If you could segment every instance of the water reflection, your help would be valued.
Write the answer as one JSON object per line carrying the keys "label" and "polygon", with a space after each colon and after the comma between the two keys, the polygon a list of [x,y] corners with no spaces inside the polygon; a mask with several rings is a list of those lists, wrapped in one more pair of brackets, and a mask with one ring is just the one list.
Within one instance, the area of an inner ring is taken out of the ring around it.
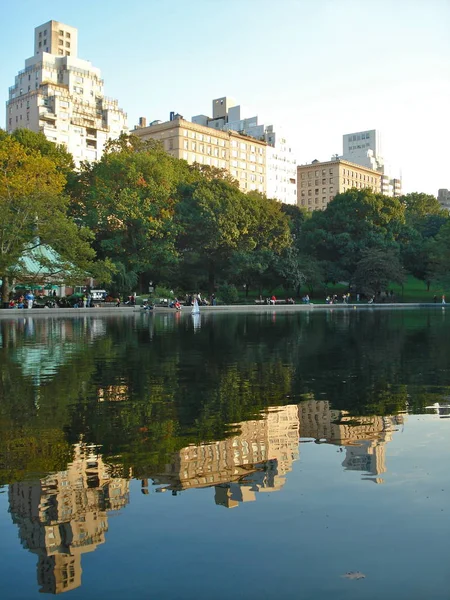
{"label": "water reflection", "polygon": [[[367,479],[380,483],[379,475],[386,471],[385,449],[398,425],[403,424],[403,415],[352,418],[344,411],[333,410],[327,401],[308,400],[296,405],[271,407],[258,418],[235,424],[236,433],[227,439],[196,445],[189,445],[172,454],[163,472],[150,471],[141,480],[142,494],[170,492],[173,494],[201,488],[213,488],[215,505],[233,509],[243,503],[255,501],[258,493],[280,492],[285,485],[294,462],[299,459],[299,444],[308,440],[336,445],[345,451],[342,464],[343,469],[361,471]],[[57,594],[71,590],[81,585],[81,556],[92,551],[105,542],[105,535],[108,530],[108,512],[121,510],[129,503],[129,481],[134,477],[131,469],[125,476],[121,462],[107,464],[96,447],[78,443],[73,448],[73,459],[64,470],[47,476],[34,483],[22,482],[9,485],[9,502],[12,519],[19,529],[19,536],[24,547],[38,556],[37,577],[40,592]],[[110,400],[124,392],[119,390],[108,390]]]}
{"label": "water reflection", "polygon": [[[200,328],[190,314],[134,315],[124,318],[22,318],[16,321],[0,321],[0,484],[9,484],[10,512],[24,546],[38,557],[38,584],[42,592],[57,593],[81,586],[81,555],[93,551],[106,541],[110,512],[125,509],[128,517],[134,508],[127,506],[131,479],[139,480],[144,495],[158,494],[150,504],[140,493],[138,499],[150,510],[158,503],[172,502],[170,509],[193,497],[206,500],[218,520],[227,513],[221,507],[239,507],[235,523],[245,511],[242,503],[257,502],[249,511],[257,516],[269,492],[273,501],[265,514],[269,522],[306,472],[298,467],[310,451],[322,457],[327,453],[319,444],[333,445],[333,461],[326,469],[345,474],[335,488],[345,487],[360,479],[381,483],[389,469],[389,444],[406,423],[405,413],[434,412],[433,424],[449,416],[450,381],[447,360],[450,342],[444,315],[438,313],[353,313],[234,315],[201,314]],[[364,494],[383,493],[385,489],[363,484]],[[171,499],[182,494],[182,502]]]}
{"label": "water reflection", "polygon": [[105,542],[105,534],[108,529],[108,512],[122,509],[128,502],[128,478],[114,477],[114,468],[104,463],[102,457],[91,447],[78,443],[74,449],[74,460],[67,465],[67,470],[50,475],[35,483],[16,483],[9,486],[9,500],[10,510],[13,521],[19,528],[19,536],[24,547],[38,556],[37,577],[40,592],[55,594],[71,590],[81,585],[81,555],[92,551]]}

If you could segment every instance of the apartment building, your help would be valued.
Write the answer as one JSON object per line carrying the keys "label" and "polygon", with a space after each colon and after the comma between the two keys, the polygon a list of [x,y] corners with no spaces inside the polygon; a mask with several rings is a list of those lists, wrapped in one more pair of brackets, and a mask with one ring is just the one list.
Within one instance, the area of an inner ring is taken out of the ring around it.
{"label": "apartment building", "polygon": [[439,202],[444,209],[450,210],[450,190],[446,189],[439,189],[438,192],[437,198]]}
{"label": "apartment building", "polygon": [[298,206],[306,208],[311,211],[316,210],[324,210],[329,202],[338,194],[353,188],[361,189],[369,188],[377,193],[381,193],[381,173],[372,169],[338,158],[324,163],[315,160],[310,164],[297,166],[297,200]]}
{"label": "apartment building", "polygon": [[376,130],[367,130],[343,135],[343,154],[341,158],[348,161],[368,168],[377,171],[382,174],[381,183],[381,193],[388,196],[394,197],[398,197],[402,195],[402,186],[401,179],[392,177],[392,168],[385,163],[382,153],[381,134]]}
{"label": "apartment building", "polygon": [[238,104],[231,97],[223,97],[212,100],[212,117],[203,114],[192,117],[192,122],[218,130],[227,131],[236,131],[259,140],[264,140],[268,146],[266,156],[266,175],[267,179],[266,192],[267,196],[288,204],[296,204],[296,160],[284,134],[272,125],[259,124],[258,115],[249,117],[245,114],[252,114],[249,110]]}
{"label": "apartment building", "polygon": [[190,164],[207,165],[228,171],[239,183],[240,189],[246,192],[255,191],[266,193],[267,188],[266,173],[266,163],[267,143],[239,133],[235,131],[214,131],[209,127],[185,120],[181,115],[171,113],[170,120],[166,122],[154,121],[147,127],[145,119],[141,118],[139,126],[130,132],[143,140],[153,139],[160,141],[168,153],[177,158],[186,160]]}
{"label": "apartment building", "polygon": [[83,161],[94,161],[100,159],[107,139],[114,139],[127,130],[127,117],[123,110],[119,108],[117,100],[104,96],[101,72],[88,61],[78,58],[78,32],[76,28],[52,20],[36,28],[34,38],[34,55],[25,61],[25,68],[16,75],[14,85],[9,88],[9,98],[6,104],[6,128],[9,133],[19,128],[25,128],[37,132],[42,131],[47,139],[59,144],[64,144],[72,155],[77,166]]}

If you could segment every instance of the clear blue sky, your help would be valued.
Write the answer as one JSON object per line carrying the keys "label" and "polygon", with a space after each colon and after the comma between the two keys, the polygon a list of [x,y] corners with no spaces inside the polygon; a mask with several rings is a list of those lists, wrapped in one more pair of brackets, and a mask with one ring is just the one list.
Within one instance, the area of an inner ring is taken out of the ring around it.
{"label": "clear blue sky", "polygon": [[[450,141],[450,0],[239,0],[79,0],[75,2],[23,0],[3,6],[0,45],[0,91],[4,102],[18,70],[24,68],[24,60],[33,54],[33,28],[53,18],[79,29],[79,55],[101,69],[105,82],[105,95],[116,97],[128,114],[130,129],[139,117],[166,120],[173,109],[189,119],[195,114],[211,112],[211,99],[227,95],[252,108],[264,121],[282,125],[294,149],[299,163],[329,159],[333,153],[342,153],[342,134],[376,127],[382,132],[384,158],[402,172],[405,191],[423,191],[436,194],[439,187],[450,188],[450,164],[448,148]],[[4,110],[0,118],[0,127],[5,125]]]}

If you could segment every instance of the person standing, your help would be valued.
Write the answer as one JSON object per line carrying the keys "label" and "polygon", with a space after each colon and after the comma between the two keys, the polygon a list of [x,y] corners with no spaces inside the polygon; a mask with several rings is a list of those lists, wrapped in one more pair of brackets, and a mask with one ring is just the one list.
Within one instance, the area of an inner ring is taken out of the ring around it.
{"label": "person standing", "polygon": [[28,291],[25,297],[25,298],[27,301],[27,307],[28,309],[32,309],[33,307],[34,296],[32,292],[30,291]]}
{"label": "person standing", "polygon": [[445,295],[442,295],[442,304],[444,305],[446,304]]}

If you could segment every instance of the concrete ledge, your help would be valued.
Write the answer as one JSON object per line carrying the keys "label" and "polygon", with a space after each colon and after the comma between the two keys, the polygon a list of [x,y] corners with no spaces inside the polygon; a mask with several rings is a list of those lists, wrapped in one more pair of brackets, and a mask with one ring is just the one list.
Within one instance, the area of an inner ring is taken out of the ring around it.
{"label": "concrete ledge", "polygon": [[[234,305],[204,306],[200,307],[200,313],[231,312],[261,313],[276,312],[340,311],[394,310],[427,308],[428,309],[445,309],[446,305],[435,303],[355,304],[313,304],[277,305]],[[106,316],[121,315],[119,316],[141,314],[145,315],[166,314],[191,314],[192,307],[182,307],[181,311],[177,311],[173,308],[157,307],[150,311],[141,308],[125,306],[117,307],[113,306],[103,307],[96,308],[80,308],[76,309],[70,308],[22,309],[0,309],[0,319],[17,319],[31,317],[69,317]]]}

